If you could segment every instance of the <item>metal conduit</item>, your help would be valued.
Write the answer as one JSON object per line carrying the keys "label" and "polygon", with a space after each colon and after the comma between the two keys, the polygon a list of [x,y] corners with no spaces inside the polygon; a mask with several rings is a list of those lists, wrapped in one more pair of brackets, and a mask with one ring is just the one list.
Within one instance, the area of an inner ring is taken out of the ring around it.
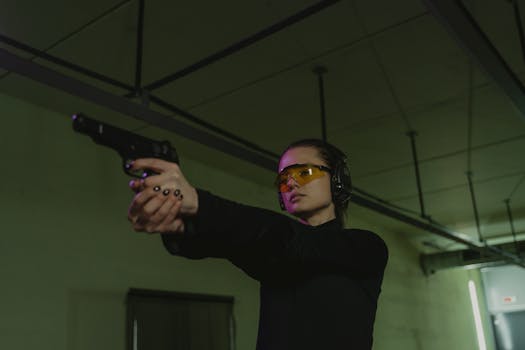
{"label": "metal conduit", "polygon": [[142,78],[142,72],[143,50],[143,44],[144,22],[144,16],[145,0],[139,0],[139,4],[137,24],[137,33],[136,56],[135,84],[135,94],[141,94]]}
{"label": "metal conduit", "polygon": [[327,143],[327,137],[326,116],[325,100],[324,85],[324,79],[323,77],[326,72],[327,74],[327,69],[322,66],[317,66],[311,71],[316,75],[318,79],[318,84],[320,103],[321,128],[322,140]]}

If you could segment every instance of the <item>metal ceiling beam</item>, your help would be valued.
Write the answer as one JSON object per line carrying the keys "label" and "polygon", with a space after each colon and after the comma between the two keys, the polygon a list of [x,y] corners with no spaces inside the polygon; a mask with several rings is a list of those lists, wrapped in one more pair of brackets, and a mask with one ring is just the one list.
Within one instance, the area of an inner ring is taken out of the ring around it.
{"label": "metal ceiling beam", "polygon": [[492,44],[483,31],[461,1],[457,0],[424,0],[429,10],[452,34],[456,39],[479,64],[486,72],[502,89],[513,102],[516,107],[521,113],[521,117],[525,122],[525,88],[521,82],[507,64],[496,48]]}
{"label": "metal ceiling beam", "polygon": [[203,127],[209,131],[211,131],[225,137],[231,141],[235,142],[263,155],[273,159],[278,159],[280,155],[263,148],[258,145],[221,128],[220,128],[197,117],[191,113],[176,106],[154,95],[149,95],[150,101],[154,104],[175,114],[175,115],[184,117],[185,119]]}
{"label": "metal ceiling beam", "polygon": [[1,34],[0,35],[0,41],[10,46],[32,54],[37,57],[71,70],[82,74],[89,77],[122,89],[130,91],[134,91],[134,87],[105,75],[99,73],[52,55],[46,52],[32,47],[14,39]]}
{"label": "metal ceiling beam", "polygon": [[[261,167],[274,172],[277,167],[277,159],[266,157],[254,151],[243,148],[239,144],[226,140],[208,132],[193,127],[164,114],[149,109],[145,106],[133,102],[123,97],[111,94],[85,83],[45,67],[29,60],[23,59],[5,50],[0,48],[0,67],[69,94],[83,99],[117,112],[130,116],[148,123],[173,132],[178,135]],[[351,198],[352,202],[431,233],[439,235],[490,255],[495,255],[511,263],[520,264],[520,257],[486,246],[481,246],[467,238],[463,238],[460,234],[452,231],[447,228],[432,222],[421,221],[398,212],[378,202],[359,195],[355,193]]]}
{"label": "metal ceiling beam", "polygon": [[[125,89],[130,92],[128,97],[137,96],[137,90],[132,86],[96,72],[49,54],[48,53],[29,46],[13,39],[0,34],[0,41],[23,51],[31,53],[40,58],[91,78],[95,79],[113,86]],[[196,116],[153,95],[148,93],[142,95],[144,101],[145,97],[153,103],[186,119],[211,131],[243,145],[253,150],[274,158],[279,156],[251,142],[201,119]],[[10,73],[8,71],[4,76]]]}
{"label": "metal ceiling beam", "polygon": [[172,117],[149,109],[145,106],[135,103],[124,97],[111,94],[85,83],[52,70],[36,63],[19,57],[0,48],[0,68],[3,68],[67,93],[76,96],[114,111],[125,114],[159,127],[173,132],[186,138],[224,152],[238,158],[258,165],[274,172],[277,167],[276,160],[265,157],[255,152],[241,147],[235,143],[226,140],[213,134],[189,125],[177,120]]}
{"label": "metal ceiling beam", "polygon": [[233,44],[202,59],[197,62],[163,78],[149,84],[144,89],[152,91],[205,67],[215,62],[239,51],[286,28],[307,18],[342,0],[322,0],[272,25]]}

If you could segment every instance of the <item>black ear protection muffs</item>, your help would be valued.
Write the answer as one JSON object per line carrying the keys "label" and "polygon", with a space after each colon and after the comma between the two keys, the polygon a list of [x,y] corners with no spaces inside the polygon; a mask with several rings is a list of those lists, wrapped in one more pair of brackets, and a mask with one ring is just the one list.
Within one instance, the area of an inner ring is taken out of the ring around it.
{"label": "black ear protection muffs", "polygon": [[332,198],[335,204],[337,205],[346,203],[351,197],[352,186],[350,174],[346,161],[346,157],[342,154],[341,160],[337,164],[333,172],[331,179],[331,188]]}

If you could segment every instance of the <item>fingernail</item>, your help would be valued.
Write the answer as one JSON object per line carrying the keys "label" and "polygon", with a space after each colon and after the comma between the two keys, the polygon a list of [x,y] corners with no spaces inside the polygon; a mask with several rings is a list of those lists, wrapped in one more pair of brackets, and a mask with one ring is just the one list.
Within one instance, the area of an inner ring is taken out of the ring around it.
{"label": "fingernail", "polygon": [[181,194],[181,191],[178,189],[177,188],[174,192],[175,197],[176,196],[180,196],[178,195]]}
{"label": "fingernail", "polygon": [[126,169],[129,169],[133,167],[134,161],[132,160],[128,161],[127,161],[125,165]]}
{"label": "fingernail", "polygon": [[162,193],[166,196],[171,192],[167,189],[165,189]]}
{"label": "fingernail", "polygon": [[156,192],[160,191],[161,188],[158,186],[156,186],[152,189]]}
{"label": "fingernail", "polygon": [[133,180],[132,179],[129,183],[129,187],[135,187],[135,181]]}

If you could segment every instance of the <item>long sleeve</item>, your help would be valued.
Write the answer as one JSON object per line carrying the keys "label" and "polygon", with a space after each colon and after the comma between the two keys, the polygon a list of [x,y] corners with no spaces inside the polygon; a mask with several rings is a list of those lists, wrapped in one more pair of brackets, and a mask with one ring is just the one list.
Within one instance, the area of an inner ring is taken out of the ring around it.
{"label": "long sleeve", "polygon": [[372,349],[374,320],[388,253],[386,246],[380,237],[369,231],[352,229],[346,230],[335,220],[316,226],[308,226],[279,213],[239,204],[199,190],[199,207],[197,215],[186,221],[187,232],[182,235],[164,235],[163,240],[166,247],[172,254],[195,259],[210,257],[226,258],[253,278],[261,282],[260,297],[260,316],[257,350],[351,349]]}
{"label": "long sleeve", "polygon": [[257,280],[284,279],[292,275],[297,277],[318,272],[339,272],[358,277],[382,275],[388,254],[385,244],[378,236],[371,232],[362,230],[344,230],[334,221],[318,226],[304,225],[284,215],[267,210],[243,205],[215,196],[208,192],[199,190],[199,209],[196,216],[187,221],[188,231],[180,236],[163,235],[163,240],[166,247],[172,254],[193,258],[215,257],[228,259]]}

